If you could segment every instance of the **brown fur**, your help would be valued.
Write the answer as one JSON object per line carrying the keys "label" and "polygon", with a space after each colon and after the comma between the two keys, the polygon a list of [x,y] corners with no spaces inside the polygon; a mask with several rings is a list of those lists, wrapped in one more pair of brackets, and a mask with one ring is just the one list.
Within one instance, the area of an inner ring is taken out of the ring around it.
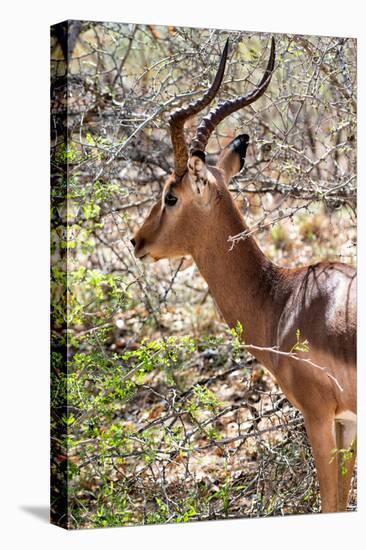
{"label": "brown fur", "polygon": [[154,260],[191,254],[208,285],[219,309],[230,327],[240,321],[244,329],[245,343],[264,348],[278,347],[281,351],[289,352],[296,341],[296,330],[300,328],[301,340],[309,340],[310,352],[302,355],[326,370],[263,350],[252,352],[271,372],[288,398],[303,413],[318,472],[323,511],[346,510],[351,474],[340,477],[336,461],[331,461],[332,452],[336,447],[335,419],[347,410],[356,414],[356,273],[353,267],[339,263],[322,262],[316,265],[293,269],[280,268],[269,261],[260,250],[252,237],[239,241],[232,248],[228,238],[246,230],[245,223],[226,185],[230,178],[240,168],[240,160],[236,151],[227,147],[215,167],[207,167],[201,159],[191,157],[188,162],[188,170],[173,191],[178,200],[172,208],[164,205],[165,192],[171,187],[172,179],[167,181],[161,202],[157,203],[135,236],[137,257],[150,255]]}

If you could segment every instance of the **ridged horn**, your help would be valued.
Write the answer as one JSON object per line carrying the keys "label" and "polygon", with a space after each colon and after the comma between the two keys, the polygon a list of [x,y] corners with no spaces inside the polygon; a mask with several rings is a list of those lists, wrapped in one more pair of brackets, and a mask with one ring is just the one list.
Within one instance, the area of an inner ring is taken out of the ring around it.
{"label": "ridged horn", "polygon": [[182,176],[186,170],[188,158],[188,151],[184,135],[184,125],[187,120],[209,105],[216,95],[220,87],[224,74],[228,51],[229,39],[227,39],[215,78],[209,89],[201,99],[192,102],[185,107],[180,108],[171,114],[170,119],[170,129],[173,148],[174,160],[174,171],[177,176]]}
{"label": "ridged horn", "polygon": [[195,151],[204,151],[207,145],[210,135],[220,122],[234,112],[252,103],[262,96],[267,88],[271,79],[273,72],[275,60],[275,42],[272,36],[271,43],[271,48],[270,55],[266,70],[259,84],[253,91],[246,95],[235,98],[219,103],[217,107],[204,117],[197,129],[194,139],[192,140],[190,149],[191,153]]}

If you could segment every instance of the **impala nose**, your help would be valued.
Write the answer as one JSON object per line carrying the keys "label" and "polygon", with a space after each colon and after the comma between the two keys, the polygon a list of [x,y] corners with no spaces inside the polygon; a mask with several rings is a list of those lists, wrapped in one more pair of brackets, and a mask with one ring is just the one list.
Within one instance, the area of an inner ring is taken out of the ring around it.
{"label": "impala nose", "polygon": [[135,239],[133,237],[130,241],[133,247],[135,247],[136,243]]}

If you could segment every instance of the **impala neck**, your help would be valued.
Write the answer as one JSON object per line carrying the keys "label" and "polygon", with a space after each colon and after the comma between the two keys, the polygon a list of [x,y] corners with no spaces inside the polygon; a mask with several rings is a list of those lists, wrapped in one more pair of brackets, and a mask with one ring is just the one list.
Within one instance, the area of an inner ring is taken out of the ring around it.
{"label": "impala neck", "polygon": [[280,286],[280,268],[271,263],[261,251],[251,236],[241,240],[230,250],[231,244],[228,240],[229,236],[237,235],[247,228],[240,212],[229,194],[225,193],[204,225],[204,230],[199,233],[199,241],[192,255],[201,273],[208,285],[218,307],[229,326],[233,327],[240,321],[244,330],[244,339],[246,343],[261,346],[267,346],[274,345],[274,329],[277,313],[281,311],[281,304],[283,297]]}

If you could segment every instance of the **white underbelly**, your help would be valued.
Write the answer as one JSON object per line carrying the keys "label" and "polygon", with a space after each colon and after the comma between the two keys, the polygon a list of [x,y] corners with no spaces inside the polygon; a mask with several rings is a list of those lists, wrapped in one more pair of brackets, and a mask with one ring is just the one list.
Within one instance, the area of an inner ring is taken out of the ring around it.
{"label": "white underbelly", "polygon": [[345,411],[343,411],[336,416],[335,418],[340,421],[356,423],[357,421],[357,415],[351,411],[347,410]]}
{"label": "white underbelly", "polygon": [[340,423],[344,426],[343,439],[343,445],[346,449],[350,447],[356,440],[357,428],[357,415],[351,411],[345,410],[338,414],[335,418],[336,422]]}

